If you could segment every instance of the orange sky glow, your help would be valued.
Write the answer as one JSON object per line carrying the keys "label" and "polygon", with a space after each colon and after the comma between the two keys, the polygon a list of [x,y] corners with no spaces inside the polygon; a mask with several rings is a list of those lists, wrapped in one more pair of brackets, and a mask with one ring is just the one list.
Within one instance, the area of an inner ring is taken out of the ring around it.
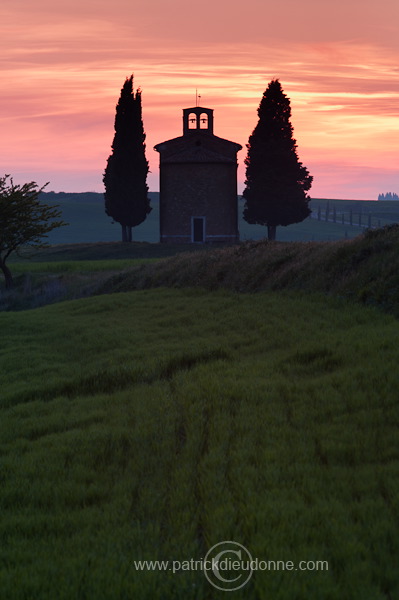
{"label": "orange sky glow", "polygon": [[18,183],[35,180],[40,186],[49,181],[48,191],[103,191],[102,176],[112,141],[115,107],[125,78],[134,72],[134,86],[142,89],[143,115],[150,172],[148,180],[150,191],[158,191],[158,154],[152,149],[155,144],[182,134],[182,109],[195,106],[195,89],[201,96],[201,105],[214,109],[216,135],[240,143],[244,148],[239,154],[239,192],[243,190],[245,145],[257,121],[257,107],[270,79],[278,78],[291,101],[293,126],[299,157],[314,177],[312,197],[376,199],[379,192],[399,192],[399,1],[393,0],[336,0],[327,4],[317,0],[274,2],[267,0],[202,0],[198,3],[179,0],[19,0],[3,0],[1,5],[0,68],[0,174],[10,173]]}

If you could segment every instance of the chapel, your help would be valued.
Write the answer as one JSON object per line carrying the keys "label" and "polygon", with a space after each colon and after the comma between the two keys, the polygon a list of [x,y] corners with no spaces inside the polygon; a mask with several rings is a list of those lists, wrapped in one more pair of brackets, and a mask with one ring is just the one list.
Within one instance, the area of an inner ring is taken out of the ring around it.
{"label": "chapel", "polygon": [[160,153],[160,241],[166,243],[234,243],[239,240],[237,194],[237,152],[243,148],[240,144],[219,137],[214,134],[214,120],[212,108],[196,107],[183,109],[183,132],[181,136],[157,144],[154,149]]}

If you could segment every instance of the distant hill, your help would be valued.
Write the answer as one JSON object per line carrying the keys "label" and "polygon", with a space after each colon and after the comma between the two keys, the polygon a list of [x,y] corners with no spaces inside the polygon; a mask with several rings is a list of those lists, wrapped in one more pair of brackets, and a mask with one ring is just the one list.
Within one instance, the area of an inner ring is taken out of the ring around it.
{"label": "distant hill", "polygon": [[[277,228],[277,239],[281,241],[330,241],[355,237],[363,229],[369,227],[378,227],[399,222],[399,202],[389,201],[367,201],[324,199],[311,199],[312,216],[301,223]],[[60,244],[85,243],[120,241],[120,226],[105,214],[103,194],[94,192],[72,193],[51,191],[42,193],[41,198],[48,204],[57,205],[61,208],[63,218],[70,226],[54,230],[48,237],[49,244]],[[143,224],[133,230],[134,241],[155,243],[159,241],[159,192],[150,192],[152,211]],[[242,217],[244,202],[242,197],[238,197],[239,213],[239,228],[241,240],[256,240],[264,238],[266,234],[265,227],[247,224]]]}
{"label": "distant hill", "polygon": [[[62,217],[70,225],[52,231],[47,238],[50,244],[69,244],[74,243],[119,241],[121,236],[119,223],[113,223],[112,219],[105,214],[103,194],[91,192],[80,193],[52,192],[42,192],[41,199],[50,205],[58,205],[62,211]],[[158,224],[159,206],[158,202],[159,194],[150,192],[151,205],[153,209],[149,216],[143,224],[133,230],[134,241],[158,241]]]}

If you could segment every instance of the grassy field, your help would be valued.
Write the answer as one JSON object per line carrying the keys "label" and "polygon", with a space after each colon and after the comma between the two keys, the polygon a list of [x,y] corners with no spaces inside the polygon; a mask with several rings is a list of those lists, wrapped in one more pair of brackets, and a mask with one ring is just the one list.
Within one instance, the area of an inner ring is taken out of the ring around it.
{"label": "grassy field", "polygon": [[328,561],[328,571],[257,571],[246,586],[230,596],[248,600],[391,600],[399,596],[399,574],[397,569],[399,500],[398,397],[399,324],[393,317],[337,299],[294,293],[261,292],[254,294],[217,290],[163,288],[85,298],[27,311],[0,313],[2,340],[0,356],[0,536],[0,596],[8,600],[100,600],[155,599],[213,600],[227,596],[210,585],[201,571],[138,571],[134,560],[200,560],[212,545],[227,539],[240,542],[259,560]]}
{"label": "grassy field", "polygon": [[4,284],[0,279],[0,310],[18,310],[38,307],[64,299],[73,299],[93,295],[108,285],[107,283],[113,275],[128,272],[138,266],[182,253],[192,253],[210,251],[212,248],[199,245],[178,245],[152,244],[144,242],[125,244],[118,242],[108,242],[95,244],[62,244],[48,247],[38,250],[26,249],[19,255],[12,255],[8,263],[14,278],[14,287],[11,291],[4,290]]}
{"label": "grassy field", "polygon": [[328,570],[256,571],[248,584],[231,596],[238,599],[317,600],[391,600],[399,595],[398,557],[399,479],[397,376],[399,323],[394,318],[358,304],[371,304],[399,317],[399,227],[390,226],[350,240],[326,243],[285,243],[251,242],[224,248],[117,243],[60,245],[34,252],[27,261],[15,257],[11,265],[17,283],[15,291],[0,293],[2,343],[0,360],[0,597],[12,600],[183,599],[212,600],[226,596],[211,586],[201,570],[139,571],[134,564],[139,560],[199,561],[214,544],[229,539],[243,544],[258,560],[328,562]]}
{"label": "grassy field", "polygon": [[36,262],[32,261],[31,263],[17,262],[12,267],[14,273],[19,274],[28,272],[31,273],[72,273],[106,271],[112,271],[131,268],[131,267],[150,262],[158,259],[110,259],[108,260],[84,260],[76,261],[72,260],[66,261]]}
{"label": "grassy field", "polygon": [[16,279],[16,289],[10,292],[0,291],[0,310],[11,310],[35,307],[64,299],[78,298],[100,293],[109,293],[155,287],[201,287],[210,290],[225,288],[241,292],[255,292],[263,290],[297,290],[335,295],[378,307],[399,317],[399,226],[394,224],[377,230],[369,230],[353,239],[333,242],[271,242],[263,240],[221,248],[205,245],[179,245],[136,243],[129,244],[115,243],[60,245],[47,248],[32,254],[30,259],[15,258],[9,265]]}

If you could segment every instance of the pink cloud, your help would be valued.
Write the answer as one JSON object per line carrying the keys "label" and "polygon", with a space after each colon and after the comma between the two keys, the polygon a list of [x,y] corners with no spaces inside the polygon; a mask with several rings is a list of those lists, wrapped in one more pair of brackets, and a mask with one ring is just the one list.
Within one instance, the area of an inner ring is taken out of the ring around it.
{"label": "pink cloud", "polygon": [[[183,0],[116,0],[112,3],[96,0],[62,2],[7,0],[0,10],[4,32],[0,41],[0,124],[2,132],[0,159],[7,172],[24,174],[35,173],[52,182],[51,187],[83,186],[85,171],[89,188],[102,189],[101,177],[112,140],[115,107],[124,78],[134,72],[136,85],[143,88],[143,113],[151,171],[150,188],[157,187],[158,155],[152,149],[155,143],[181,134],[181,109],[194,103],[195,88],[199,88],[204,104],[215,109],[215,133],[245,145],[257,119],[256,111],[264,89],[271,78],[279,77],[292,105],[292,118],[301,161],[315,171],[314,189],[320,196],[334,194],[345,198],[348,187],[363,197],[365,180],[372,194],[385,178],[399,191],[397,152],[399,133],[399,40],[391,28],[399,12],[396,0],[384,0],[384,11],[376,11],[374,2],[355,0],[337,0],[331,8],[316,0],[293,1],[269,5],[262,0],[247,0],[245,7],[237,0],[204,0],[196,11]],[[240,154],[240,181],[244,179],[244,149]],[[341,165],[342,177],[337,176]]]}

